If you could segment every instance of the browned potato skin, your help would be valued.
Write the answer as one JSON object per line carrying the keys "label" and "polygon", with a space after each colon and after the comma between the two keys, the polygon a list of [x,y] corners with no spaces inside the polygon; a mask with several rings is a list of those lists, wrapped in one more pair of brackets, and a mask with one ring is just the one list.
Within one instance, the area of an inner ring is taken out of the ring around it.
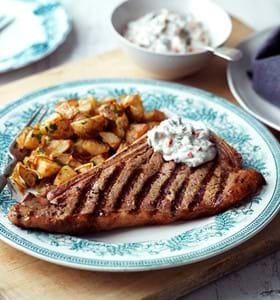
{"label": "browned potato skin", "polygon": [[[20,147],[31,150],[31,154],[24,159],[21,170],[21,177],[18,171],[14,171],[11,178],[18,183],[23,190],[27,187],[35,184],[35,188],[39,188],[43,191],[41,184],[51,185],[55,184],[59,185],[76,174],[87,170],[95,165],[103,163],[110,155],[123,150],[149,130],[165,119],[165,114],[156,109],[145,113],[140,95],[125,95],[118,97],[109,97],[105,98],[100,101],[93,97],[89,97],[84,99],[72,99],[60,102],[56,106],[54,114],[47,120],[43,123],[31,128],[24,129],[17,139]],[[22,176],[26,177],[27,183],[23,180]]]}
{"label": "browned potato skin", "polygon": [[110,146],[111,148],[116,149],[120,145],[121,141],[121,139],[115,134],[111,132],[100,132],[99,134],[102,139],[102,141]]}
{"label": "browned potato skin", "polygon": [[98,104],[96,98],[92,97],[87,97],[89,98],[79,100],[78,103],[79,103],[79,107],[78,108],[81,113],[86,113],[91,115],[95,115],[97,112],[97,106]]}
{"label": "browned potato skin", "polygon": [[81,140],[80,142],[81,152],[83,151],[93,156],[104,153],[107,153],[109,150],[109,146],[95,139],[89,139],[87,140]]}
{"label": "browned potato skin", "polygon": [[17,168],[18,174],[22,179],[28,187],[34,187],[36,184],[38,177],[35,171],[31,169],[27,168],[21,163],[21,162],[17,164]]}
{"label": "browned potato skin", "polygon": [[61,168],[61,166],[55,162],[50,159],[43,157],[39,157],[36,162],[36,170],[40,179],[50,177],[58,173]]}
{"label": "browned potato skin", "polygon": [[108,124],[108,120],[103,116],[99,115],[90,118],[72,122],[71,126],[75,134],[82,138],[88,138],[96,136],[100,131],[104,131]]}
{"label": "browned potato skin", "polygon": [[161,123],[159,122],[149,122],[146,124],[150,127],[148,128],[151,129],[159,125]]}
{"label": "browned potato skin", "polygon": [[56,113],[50,119],[40,125],[40,131],[43,135],[47,135],[53,138],[58,139],[65,139],[69,138],[73,136],[73,131],[70,125],[71,124],[71,120],[66,119],[61,116],[60,114]]}
{"label": "browned potato skin", "polygon": [[51,140],[47,146],[45,147],[45,151],[48,153],[63,153],[68,151],[73,145],[73,141],[69,139],[53,139],[55,140]]}
{"label": "browned potato skin", "polygon": [[128,95],[130,96],[126,96],[122,101],[122,104],[125,108],[128,115],[129,119],[133,120],[131,121],[141,122],[144,116],[144,109],[140,95]]}
{"label": "browned potato skin", "polygon": [[95,167],[95,164],[92,162],[88,162],[90,163],[83,164],[80,166],[76,168],[75,167],[75,171],[79,173],[83,173],[86,172]]}
{"label": "browned potato skin", "polygon": [[67,119],[71,119],[79,112],[78,107],[78,100],[76,99],[71,99],[66,101],[60,102],[56,105],[55,111],[60,114],[63,118]]}
{"label": "browned potato skin", "polygon": [[122,106],[114,100],[113,101],[109,101],[101,105],[98,109],[99,114],[112,121],[114,121],[123,114],[124,110]]}
{"label": "browned potato skin", "polygon": [[126,133],[126,140],[129,145],[139,138],[149,130],[149,126],[146,124],[131,124],[129,127],[127,132]]}
{"label": "browned potato skin", "polygon": [[102,163],[109,157],[108,153],[103,153],[92,157],[90,161],[96,166]]}
{"label": "browned potato skin", "polygon": [[73,118],[73,121],[77,121],[87,119],[92,117],[92,115],[88,113],[80,112]]}
{"label": "browned potato skin", "polygon": [[129,125],[129,121],[125,113],[122,114],[122,115],[115,120],[115,126],[113,128],[113,133],[117,135],[119,138],[123,139],[125,136],[127,128],[128,130]]}
{"label": "browned potato skin", "polygon": [[67,181],[73,177],[77,175],[77,172],[74,170],[69,166],[63,166],[57,174],[55,179],[54,181],[54,185],[59,185]]}
{"label": "browned potato skin", "polygon": [[56,162],[61,165],[66,165],[70,164],[71,158],[72,160],[72,155],[69,153],[51,153],[49,157]]}
{"label": "browned potato skin", "polygon": [[144,112],[144,116],[143,121],[146,122],[160,122],[164,120],[165,120],[166,117],[164,113],[158,110],[152,110],[154,111]]}

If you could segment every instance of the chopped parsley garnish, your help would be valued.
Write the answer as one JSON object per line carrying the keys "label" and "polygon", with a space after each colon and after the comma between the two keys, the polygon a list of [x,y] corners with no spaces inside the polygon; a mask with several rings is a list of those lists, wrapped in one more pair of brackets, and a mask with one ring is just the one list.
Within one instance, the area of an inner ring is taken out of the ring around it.
{"label": "chopped parsley garnish", "polygon": [[39,143],[41,141],[42,135],[41,133],[36,134],[34,133],[33,132],[31,136],[37,139],[38,139]]}
{"label": "chopped parsley garnish", "polygon": [[119,113],[120,112],[118,108],[115,106],[113,108],[113,112],[115,113]]}
{"label": "chopped parsley garnish", "polygon": [[45,150],[44,149],[40,147],[41,148],[38,148],[37,152],[41,154],[44,154],[45,152]]}
{"label": "chopped parsley garnish", "polygon": [[50,123],[49,128],[54,131],[58,129],[58,126],[55,124],[51,124]]}

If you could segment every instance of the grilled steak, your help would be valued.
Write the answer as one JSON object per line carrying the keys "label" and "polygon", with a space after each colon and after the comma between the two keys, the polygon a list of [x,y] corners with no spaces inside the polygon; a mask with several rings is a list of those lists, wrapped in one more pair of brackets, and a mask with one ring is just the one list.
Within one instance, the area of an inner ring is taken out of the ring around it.
{"label": "grilled steak", "polygon": [[67,233],[83,233],[149,224],[165,224],[180,220],[184,220],[213,215],[227,209],[240,202],[257,191],[265,183],[261,174],[254,170],[241,168],[241,157],[235,150],[224,141],[213,134],[211,139],[216,145],[218,153],[215,159],[196,168],[190,168],[186,165],[177,163],[173,161],[164,161],[161,154],[154,151],[148,144],[145,136],[129,147],[102,164],[87,172],[78,176],[49,192],[45,198],[37,198],[30,193],[22,203],[14,204],[9,213],[9,218],[12,223],[25,228],[37,228],[52,232]]}

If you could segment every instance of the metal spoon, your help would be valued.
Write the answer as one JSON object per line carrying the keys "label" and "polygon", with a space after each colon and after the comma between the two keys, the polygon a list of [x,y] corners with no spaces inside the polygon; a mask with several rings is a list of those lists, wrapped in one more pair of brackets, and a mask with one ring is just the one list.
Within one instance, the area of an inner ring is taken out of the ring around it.
{"label": "metal spoon", "polygon": [[241,59],[242,58],[242,54],[241,50],[235,48],[221,47],[214,48],[209,46],[206,46],[202,48],[212,53],[217,56],[229,61],[237,61]]}

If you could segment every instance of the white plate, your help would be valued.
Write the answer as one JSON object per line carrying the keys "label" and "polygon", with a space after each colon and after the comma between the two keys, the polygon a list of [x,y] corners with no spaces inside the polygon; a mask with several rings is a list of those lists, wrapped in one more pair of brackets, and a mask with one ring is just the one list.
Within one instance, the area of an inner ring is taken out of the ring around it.
{"label": "white plate", "polygon": [[202,260],[221,253],[241,243],[262,229],[278,211],[280,202],[280,187],[279,183],[280,165],[280,152],[278,143],[265,127],[245,112],[220,98],[212,94],[190,87],[157,81],[120,79],[101,79],[71,82],[36,91],[13,102],[0,109],[0,172],[8,160],[7,149],[10,142],[33,112],[42,103],[47,103],[51,106],[55,101],[91,94],[98,97],[115,96],[139,92],[143,98],[144,104],[147,109],[160,108],[166,108],[179,115],[197,120],[202,120],[230,143],[242,154],[245,167],[252,167],[258,169],[265,177],[267,184],[260,193],[249,199],[242,205],[231,209],[218,215],[193,221],[179,222],[172,225],[125,229],[79,237],[60,234],[51,234],[40,231],[24,230],[12,225],[7,218],[7,212],[14,201],[6,189],[1,195],[0,202],[0,238],[14,247],[38,258],[62,265],[83,269],[109,271],[124,271],[147,270],[172,267]]}
{"label": "white plate", "polygon": [[254,91],[252,84],[247,72],[251,70],[251,61],[252,59],[268,37],[275,28],[271,28],[254,34],[242,42],[236,47],[243,51],[243,57],[240,61],[228,63],[227,77],[230,89],[232,93],[243,108],[264,123],[275,129],[280,131],[280,108],[279,108],[263,98]]}
{"label": "white plate", "polygon": [[0,33],[0,73],[20,68],[43,58],[53,52],[60,45],[64,42],[71,29],[71,25],[68,17],[62,5],[57,0],[0,0],[0,6],[1,8],[0,15],[6,15],[16,18],[13,23]]}

